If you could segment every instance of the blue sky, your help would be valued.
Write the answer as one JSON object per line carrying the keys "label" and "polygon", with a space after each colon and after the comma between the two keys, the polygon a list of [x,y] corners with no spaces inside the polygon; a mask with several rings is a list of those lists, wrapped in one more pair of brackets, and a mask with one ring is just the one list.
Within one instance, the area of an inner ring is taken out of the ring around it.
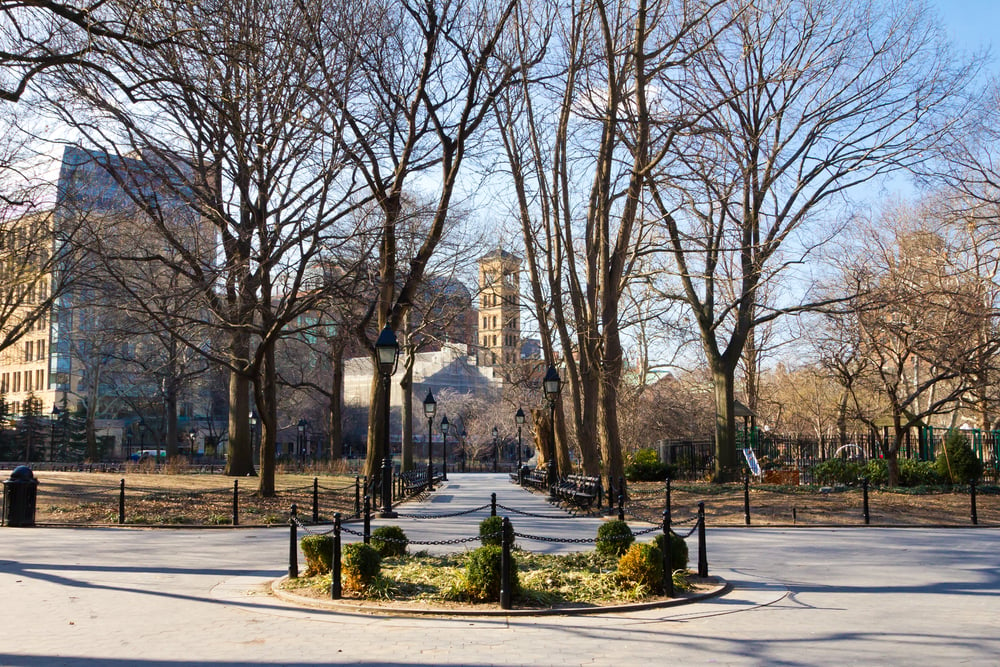
{"label": "blue sky", "polygon": [[996,0],[931,0],[931,4],[939,13],[949,34],[957,45],[967,50],[975,50],[989,46],[995,57],[1000,50],[1000,3]]}

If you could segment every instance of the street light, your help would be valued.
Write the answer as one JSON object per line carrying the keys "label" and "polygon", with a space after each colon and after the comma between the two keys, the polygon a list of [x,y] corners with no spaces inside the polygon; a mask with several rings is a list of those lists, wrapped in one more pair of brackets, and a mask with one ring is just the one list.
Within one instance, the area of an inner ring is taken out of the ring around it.
{"label": "street light", "polygon": [[464,427],[460,435],[461,441],[461,450],[462,472],[466,472],[466,452],[467,438],[468,434]]}
{"label": "street light", "polygon": [[301,418],[297,424],[297,433],[298,437],[297,448],[297,454],[300,461],[304,461],[306,452],[306,439],[305,432],[306,434],[307,421]]}
{"label": "street light", "polygon": [[428,421],[428,451],[427,456],[428,460],[427,465],[427,486],[428,490],[433,490],[433,468],[432,445],[433,436],[432,427],[437,405],[431,390],[429,388],[427,394],[423,402],[424,413]]}
{"label": "street light", "polygon": [[556,481],[555,450],[556,427],[555,424],[555,411],[556,401],[561,389],[561,380],[554,366],[550,365],[543,379],[543,390],[549,404],[550,410],[551,433],[549,459],[547,463],[547,482],[550,488],[550,494],[554,493]]}
{"label": "street light", "polygon": [[51,433],[49,449],[49,455],[48,460],[50,461],[54,460],[55,446],[55,434],[56,422],[58,419],[60,412],[58,405],[53,405],[53,408],[51,412]]}
{"label": "street light", "polygon": [[251,430],[250,434],[251,438],[250,447],[251,445],[251,456],[254,460],[256,456],[255,438],[256,430],[256,426],[258,422],[258,416],[254,409],[249,414],[249,422]]}
{"label": "street light", "polygon": [[517,425],[518,438],[517,467],[518,483],[523,485],[522,460],[522,428],[526,418],[522,408],[519,405],[519,407],[515,414],[515,421]]}
{"label": "street light", "polygon": [[493,473],[497,472],[498,461],[499,457],[499,434],[498,429],[495,425],[492,429],[492,434],[494,447],[493,468]]}
{"label": "street light", "polygon": [[190,451],[191,459],[192,463],[193,463],[197,453],[196,448],[197,430],[192,429],[189,434],[190,442]]}
{"label": "street light", "polygon": [[443,454],[442,477],[442,481],[447,481],[447,435],[451,429],[451,425],[448,421],[447,416],[443,416],[440,426],[443,438]]}
{"label": "street light", "polygon": [[383,385],[384,430],[383,437],[383,461],[381,487],[382,495],[382,509],[380,516],[384,518],[394,518],[398,515],[392,511],[391,484],[392,465],[389,434],[390,426],[390,388],[391,378],[395,371],[398,360],[399,346],[396,336],[387,323],[379,335],[374,345]]}

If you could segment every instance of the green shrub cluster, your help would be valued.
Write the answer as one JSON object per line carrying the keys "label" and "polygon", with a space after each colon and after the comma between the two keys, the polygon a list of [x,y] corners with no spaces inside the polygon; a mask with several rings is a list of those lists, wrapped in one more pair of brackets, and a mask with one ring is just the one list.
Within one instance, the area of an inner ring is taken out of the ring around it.
{"label": "green shrub cluster", "polygon": [[[491,545],[496,546],[502,546],[502,537],[501,532],[503,528],[503,518],[498,516],[491,516],[483,520],[479,526],[479,533],[481,544],[485,546]],[[514,541],[514,530],[512,524],[508,523],[507,537],[513,546]]]}
{"label": "green shrub cluster", "polygon": [[625,521],[613,520],[605,523],[599,527],[597,535],[596,550],[599,554],[619,557],[626,552],[635,539],[633,533]]}
{"label": "green shrub cluster", "polygon": [[[467,561],[465,577],[465,591],[469,598],[476,601],[499,601],[501,586],[501,569],[502,547],[497,545],[485,545],[471,552]],[[519,588],[516,562],[512,553],[510,562],[512,594],[517,595]]]}
{"label": "green shrub cluster", "polygon": [[371,535],[371,544],[382,558],[403,556],[406,552],[408,544],[408,539],[403,530],[397,526],[382,526],[375,529]]}
{"label": "green shrub cluster", "polygon": [[343,548],[342,567],[342,577],[344,588],[346,589],[360,592],[366,590],[380,573],[381,569],[381,558],[377,550],[368,544],[360,543],[348,544]]}
{"label": "green shrub cluster", "polygon": [[[686,570],[688,565],[689,557],[689,551],[685,540],[681,537],[671,532],[670,537],[670,544],[671,568],[674,570]],[[664,546],[664,535],[660,534],[655,538],[654,543],[657,549],[662,550]]]}
{"label": "green shrub cluster", "polygon": [[630,454],[624,468],[624,473],[627,480],[632,481],[663,481],[672,470],[671,466],[660,461],[659,454],[654,448],[644,448]]}
{"label": "green shrub cluster", "polygon": [[633,586],[641,586],[650,591],[662,591],[663,573],[662,553],[656,545],[649,543],[638,543],[631,545],[618,561],[617,574],[621,583]]}
{"label": "green shrub cluster", "polygon": [[[816,482],[824,485],[857,484],[861,478],[867,478],[872,485],[880,486],[888,483],[888,467],[885,459],[873,459],[866,462],[838,459],[824,461],[813,466],[812,472]],[[900,485],[905,487],[922,486],[941,484],[944,478],[939,474],[934,462],[908,459],[898,459],[900,471]]]}
{"label": "green shrub cluster", "polygon": [[937,458],[936,469],[941,478],[951,483],[965,483],[971,480],[978,480],[982,474],[983,466],[965,437],[960,431],[950,430],[945,439],[942,449]]}
{"label": "green shrub cluster", "polygon": [[301,549],[305,558],[307,568],[303,576],[310,577],[328,573],[332,570],[333,550],[333,537],[329,535],[309,535],[300,540]]}

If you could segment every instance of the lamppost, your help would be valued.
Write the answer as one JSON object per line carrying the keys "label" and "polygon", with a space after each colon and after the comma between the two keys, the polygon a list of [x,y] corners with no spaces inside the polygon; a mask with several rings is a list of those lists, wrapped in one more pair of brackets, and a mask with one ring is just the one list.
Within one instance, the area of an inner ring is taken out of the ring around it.
{"label": "lamppost", "polygon": [[257,450],[255,445],[256,427],[258,420],[258,415],[253,409],[249,416],[249,422],[251,430],[250,437],[251,435],[250,442],[252,460],[255,460]]}
{"label": "lamppost", "polygon": [[296,452],[300,462],[304,462],[306,451],[306,435],[307,421],[301,418],[297,424],[297,443]]}
{"label": "lamppost", "polygon": [[499,454],[499,434],[498,429],[495,425],[492,429],[492,433],[494,449],[493,464],[493,472],[497,473]]}
{"label": "lamppost", "polygon": [[559,395],[561,388],[561,380],[554,366],[550,365],[543,379],[543,390],[549,404],[550,410],[551,433],[549,459],[547,462],[547,482],[550,488],[550,494],[554,492],[556,481],[555,450],[556,429],[555,422],[555,411],[556,401]]}
{"label": "lamppost", "polygon": [[391,503],[392,483],[392,465],[389,434],[390,426],[390,388],[391,378],[395,371],[398,360],[399,346],[396,336],[387,323],[379,335],[374,346],[382,379],[383,389],[384,428],[383,439],[383,461],[381,485],[382,499],[382,509],[380,516],[384,518],[394,518],[398,515],[392,511]]}
{"label": "lamppost", "polygon": [[519,407],[515,414],[515,421],[517,425],[518,440],[517,463],[518,484],[523,484],[522,461],[522,427],[525,422],[525,414],[520,406]]}
{"label": "lamppost", "polygon": [[428,421],[428,426],[427,479],[428,490],[433,490],[433,468],[432,445],[433,436],[432,427],[433,421],[436,411],[436,402],[429,388],[427,394],[423,402],[423,409]]}
{"label": "lamppost", "polygon": [[446,415],[442,417],[440,427],[443,438],[443,456],[442,477],[442,481],[447,481],[447,435],[451,428]]}
{"label": "lamppost", "polygon": [[460,435],[461,439],[461,450],[462,472],[464,473],[466,470],[466,462],[467,452],[466,448],[467,444],[467,432],[464,427]]}
{"label": "lamppost", "polygon": [[55,437],[56,423],[59,417],[60,411],[59,407],[54,404],[51,413],[51,435],[50,439],[48,460],[50,461],[54,460],[54,454],[56,449],[55,442]]}
{"label": "lamppost", "polygon": [[194,429],[192,429],[189,434],[190,442],[190,455],[192,463],[194,462],[197,453],[196,448],[197,431]]}

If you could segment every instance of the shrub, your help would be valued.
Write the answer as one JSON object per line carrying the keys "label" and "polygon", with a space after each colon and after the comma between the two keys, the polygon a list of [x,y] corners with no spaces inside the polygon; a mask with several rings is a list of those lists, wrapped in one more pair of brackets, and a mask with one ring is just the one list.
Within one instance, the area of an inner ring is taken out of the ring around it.
{"label": "shrub", "polygon": [[851,461],[838,458],[834,458],[816,464],[811,468],[816,483],[823,485],[850,484],[856,483],[863,474],[863,464],[855,461]]}
{"label": "shrub", "polygon": [[375,529],[371,535],[371,544],[378,552],[381,557],[392,557],[405,555],[408,543],[408,539],[403,530],[397,526],[382,526]]}
{"label": "shrub", "polygon": [[981,476],[983,467],[981,462],[973,451],[966,438],[960,431],[950,430],[947,435],[943,444],[942,451],[937,457],[936,466],[937,471],[943,479],[952,483],[964,483],[970,480],[976,480]]}
{"label": "shrub", "polygon": [[900,462],[900,485],[906,487],[928,486],[939,485],[943,483],[944,479],[938,472],[936,468],[936,462],[932,461],[922,461],[910,459],[902,459]]}
{"label": "shrub", "polygon": [[617,574],[620,582],[634,586],[641,586],[651,591],[662,591],[663,572],[662,553],[655,545],[648,543],[639,543],[631,545],[618,561]]}
{"label": "shrub", "polygon": [[872,485],[880,486],[888,484],[888,467],[887,462],[883,459],[871,459],[861,467],[861,476],[867,478]]}
{"label": "shrub", "polygon": [[632,453],[624,468],[624,473],[627,480],[632,481],[663,481],[671,470],[670,466],[660,461],[658,452],[651,448],[645,448]]}
{"label": "shrub", "polygon": [[612,520],[601,525],[598,529],[596,547],[597,552],[603,555],[612,555],[618,557],[626,552],[635,539],[628,525],[624,521]]}
{"label": "shrub", "polygon": [[343,548],[342,569],[343,584],[346,589],[360,592],[365,590],[379,574],[381,569],[381,558],[376,550],[372,546],[362,543],[348,544]]}
{"label": "shrub", "polygon": [[[498,546],[502,546],[502,535],[500,534],[503,526],[503,518],[498,516],[491,516],[483,520],[479,526],[479,533],[481,544],[485,546],[491,545]],[[514,532],[512,524],[508,523],[507,535],[512,545],[514,538]]]}
{"label": "shrub", "polygon": [[[501,580],[501,569],[502,547],[495,545],[486,545],[472,551],[469,555],[466,567],[465,583],[466,587],[465,592],[472,599],[478,601],[496,601],[500,600]],[[516,594],[519,590],[516,562],[512,553],[510,566],[512,593]]]}
{"label": "shrub", "polygon": [[[671,568],[674,570],[686,570],[688,565],[689,557],[689,551],[685,540],[681,537],[673,533],[670,534],[671,558]],[[661,534],[655,538],[654,543],[656,547],[662,551],[664,544],[664,536]]]}
{"label": "shrub", "polygon": [[333,537],[329,535],[310,535],[301,539],[300,545],[306,561],[307,568],[304,576],[309,577],[328,573],[332,570],[333,550]]}

